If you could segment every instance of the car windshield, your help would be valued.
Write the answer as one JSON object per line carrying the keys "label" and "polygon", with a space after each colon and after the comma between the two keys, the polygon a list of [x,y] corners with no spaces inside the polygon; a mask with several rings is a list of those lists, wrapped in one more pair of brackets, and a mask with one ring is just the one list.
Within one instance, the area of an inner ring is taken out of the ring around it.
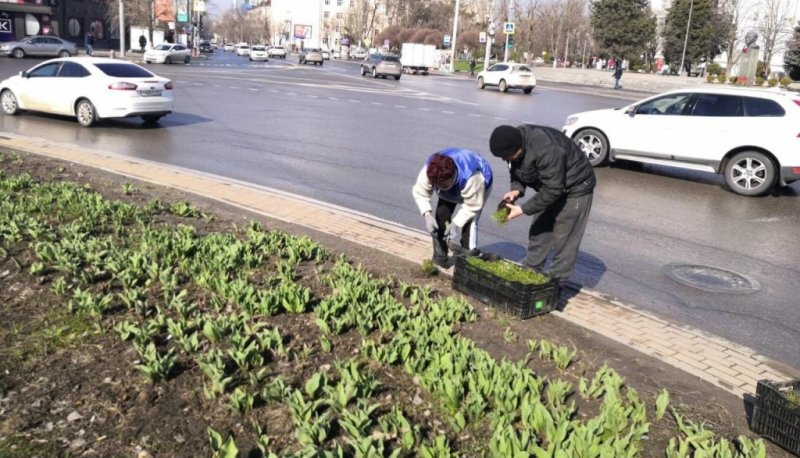
{"label": "car windshield", "polygon": [[515,67],[516,72],[517,71],[525,72],[529,72],[532,70],[527,66],[522,65]]}
{"label": "car windshield", "polygon": [[144,78],[154,77],[154,75],[145,69],[139,66],[126,63],[102,63],[94,65],[108,76],[117,77]]}
{"label": "car windshield", "polygon": [[254,51],[264,51],[265,49],[265,47],[261,46],[253,46],[252,49]]}
{"label": "car windshield", "polygon": [[160,44],[153,49],[156,50],[162,50],[167,51],[171,49],[171,45],[169,44]]}
{"label": "car windshield", "polygon": [[384,55],[382,58],[383,61],[394,62],[398,62],[399,60],[400,59],[396,56],[394,56]]}

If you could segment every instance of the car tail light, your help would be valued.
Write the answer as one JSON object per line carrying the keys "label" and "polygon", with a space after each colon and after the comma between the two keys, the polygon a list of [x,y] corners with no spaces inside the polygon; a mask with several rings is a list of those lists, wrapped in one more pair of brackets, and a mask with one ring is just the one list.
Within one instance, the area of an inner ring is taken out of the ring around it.
{"label": "car tail light", "polygon": [[792,101],[797,105],[800,106],[800,100],[796,99]]}
{"label": "car tail light", "polygon": [[116,82],[109,85],[107,89],[114,90],[135,90],[137,89],[137,85],[132,83],[126,82]]}
{"label": "car tail light", "polygon": [[800,175],[800,167],[793,167],[792,170],[792,174],[796,175]]}
{"label": "car tail light", "polygon": [[170,81],[164,84],[164,88],[167,90],[172,90],[174,86],[172,82]]}

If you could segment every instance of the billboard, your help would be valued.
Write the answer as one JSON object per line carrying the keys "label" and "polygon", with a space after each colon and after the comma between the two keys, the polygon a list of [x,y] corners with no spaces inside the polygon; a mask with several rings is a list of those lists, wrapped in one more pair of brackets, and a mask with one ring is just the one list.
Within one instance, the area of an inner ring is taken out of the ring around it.
{"label": "billboard", "polygon": [[297,39],[311,39],[312,35],[312,26],[308,25],[294,24],[294,32],[293,37]]}
{"label": "billboard", "polygon": [[177,0],[177,22],[189,22],[188,7],[188,0]]}
{"label": "billboard", "polygon": [[173,0],[155,0],[155,11],[156,19],[160,21],[169,22],[174,22],[176,18],[174,10]]}

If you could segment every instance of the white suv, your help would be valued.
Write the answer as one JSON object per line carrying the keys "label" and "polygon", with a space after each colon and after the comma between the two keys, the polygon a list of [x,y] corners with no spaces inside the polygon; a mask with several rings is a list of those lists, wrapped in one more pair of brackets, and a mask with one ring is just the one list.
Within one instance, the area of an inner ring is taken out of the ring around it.
{"label": "white suv", "polygon": [[771,191],[775,185],[785,186],[800,179],[800,98],[797,94],[770,89],[708,87],[676,90],[654,96],[622,108],[583,112],[568,116],[562,131],[579,145],[594,166],[619,159],[723,174],[726,184],[733,192],[748,196],[762,195]]}
{"label": "white suv", "polygon": [[286,58],[287,53],[286,49],[282,46],[271,46],[268,50],[268,56],[271,57],[278,57],[284,59]]}

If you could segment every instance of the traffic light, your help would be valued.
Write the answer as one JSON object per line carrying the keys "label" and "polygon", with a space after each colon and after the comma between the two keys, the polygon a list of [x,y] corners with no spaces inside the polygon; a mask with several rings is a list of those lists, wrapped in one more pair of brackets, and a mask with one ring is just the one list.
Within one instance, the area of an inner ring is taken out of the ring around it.
{"label": "traffic light", "polygon": [[514,36],[512,35],[508,35],[508,40],[507,45],[508,49],[512,49],[513,48],[514,40]]}

